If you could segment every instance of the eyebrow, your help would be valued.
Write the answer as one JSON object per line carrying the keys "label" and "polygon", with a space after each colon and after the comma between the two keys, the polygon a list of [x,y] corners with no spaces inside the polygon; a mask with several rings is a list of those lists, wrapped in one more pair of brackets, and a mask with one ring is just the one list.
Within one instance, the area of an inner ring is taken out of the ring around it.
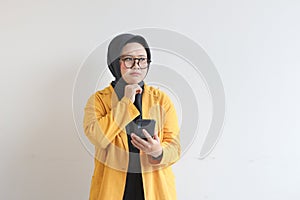
{"label": "eyebrow", "polygon": [[[135,55],[126,54],[125,55],[121,55],[122,57],[129,56],[133,57]],[[136,55],[139,56],[143,56],[147,57],[147,55],[142,55],[144,54],[140,55]]]}

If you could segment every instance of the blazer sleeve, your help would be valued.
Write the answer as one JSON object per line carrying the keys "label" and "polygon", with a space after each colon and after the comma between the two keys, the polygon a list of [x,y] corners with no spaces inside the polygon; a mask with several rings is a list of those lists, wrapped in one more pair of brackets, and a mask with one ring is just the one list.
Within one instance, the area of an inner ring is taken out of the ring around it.
{"label": "blazer sleeve", "polygon": [[162,112],[163,122],[163,126],[161,131],[163,131],[162,145],[163,151],[162,157],[159,163],[157,160],[152,160],[150,156],[151,161],[149,162],[155,165],[159,165],[166,166],[171,165],[177,161],[180,157],[181,152],[180,137],[179,133],[180,131],[178,123],[178,119],[176,111],[174,106],[171,100],[167,95],[163,93],[163,99],[161,109],[162,109],[161,114]]}
{"label": "blazer sleeve", "polygon": [[110,110],[104,109],[108,107],[103,105],[111,102],[105,102],[102,95],[98,93],[94,93],[88,100],[86,105],[84,109],[84,116],[83,123],[84,131],[86,135],[92,144],[101,148],[105,149],[109,144],[113,142],[115,138],[125,127],[125,126],[137,116],[139,115],[139,111],[134,105],[128,97],[124,97],[114,105]]}

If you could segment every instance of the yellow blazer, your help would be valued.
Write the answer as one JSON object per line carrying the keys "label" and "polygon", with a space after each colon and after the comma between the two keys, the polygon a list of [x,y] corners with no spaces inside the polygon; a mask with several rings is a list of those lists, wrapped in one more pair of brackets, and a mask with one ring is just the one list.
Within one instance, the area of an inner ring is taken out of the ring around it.
{"label": "yellow blazer", "polygon": [[[126,176],[128,168],[129,154],[127,137],[125,127],[132,120],[140,114],[138,110],[128,97],[124,97],[119,101],[113,88],[111,85],[95,93],[89,98],[85,108],[84,121],[83,125],[86,136],[95,147],[95,166],[90,189],[90,200],[122,200],[123,195],[125,188]],[[155,129],[158,134],[163,150],[163,156],[161,161],[155,162],[147,155],[141,151],[140,154],[141,166],[145,200],[177,200],[176,195],[175,178],[171,166],[174,163],[179,159],[181,150],[179,136],[179,130],[177,114],[173,104],[169,97],[163,92],[151,86],[144,84],[144,91],[142,97],[142,115],[143,119],[156,119],[156,125]]]}

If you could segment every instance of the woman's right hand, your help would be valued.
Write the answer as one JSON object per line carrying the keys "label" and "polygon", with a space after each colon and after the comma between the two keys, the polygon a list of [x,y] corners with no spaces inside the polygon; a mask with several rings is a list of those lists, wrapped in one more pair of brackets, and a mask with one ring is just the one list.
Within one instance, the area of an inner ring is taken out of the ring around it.
{"label": "woman's right hand", "polygon": [[140,93],[141,95],[142,91],[142,88],[137,84],[129,84],[131,85],[126,85],[125,88],[124,96],[126,96],[128,98],[134,103],[136,94]]}

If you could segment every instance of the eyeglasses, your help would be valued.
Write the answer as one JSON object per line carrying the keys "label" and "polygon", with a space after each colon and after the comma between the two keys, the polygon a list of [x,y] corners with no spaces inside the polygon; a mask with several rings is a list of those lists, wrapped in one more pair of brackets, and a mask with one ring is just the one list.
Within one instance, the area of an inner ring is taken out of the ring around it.
{"label": "eyeglasses", "polygon": [[132,69],[134,67],[135,63],[136,59],[137,61],[138,66],[142,69],[144,69],[148,68],[151,61],[151,60],[148,59],[144,57],[136,58],[129,56],[124,56],[123,58],[119,58],[120,60],[124,62],[126,68],[128,69]]}

